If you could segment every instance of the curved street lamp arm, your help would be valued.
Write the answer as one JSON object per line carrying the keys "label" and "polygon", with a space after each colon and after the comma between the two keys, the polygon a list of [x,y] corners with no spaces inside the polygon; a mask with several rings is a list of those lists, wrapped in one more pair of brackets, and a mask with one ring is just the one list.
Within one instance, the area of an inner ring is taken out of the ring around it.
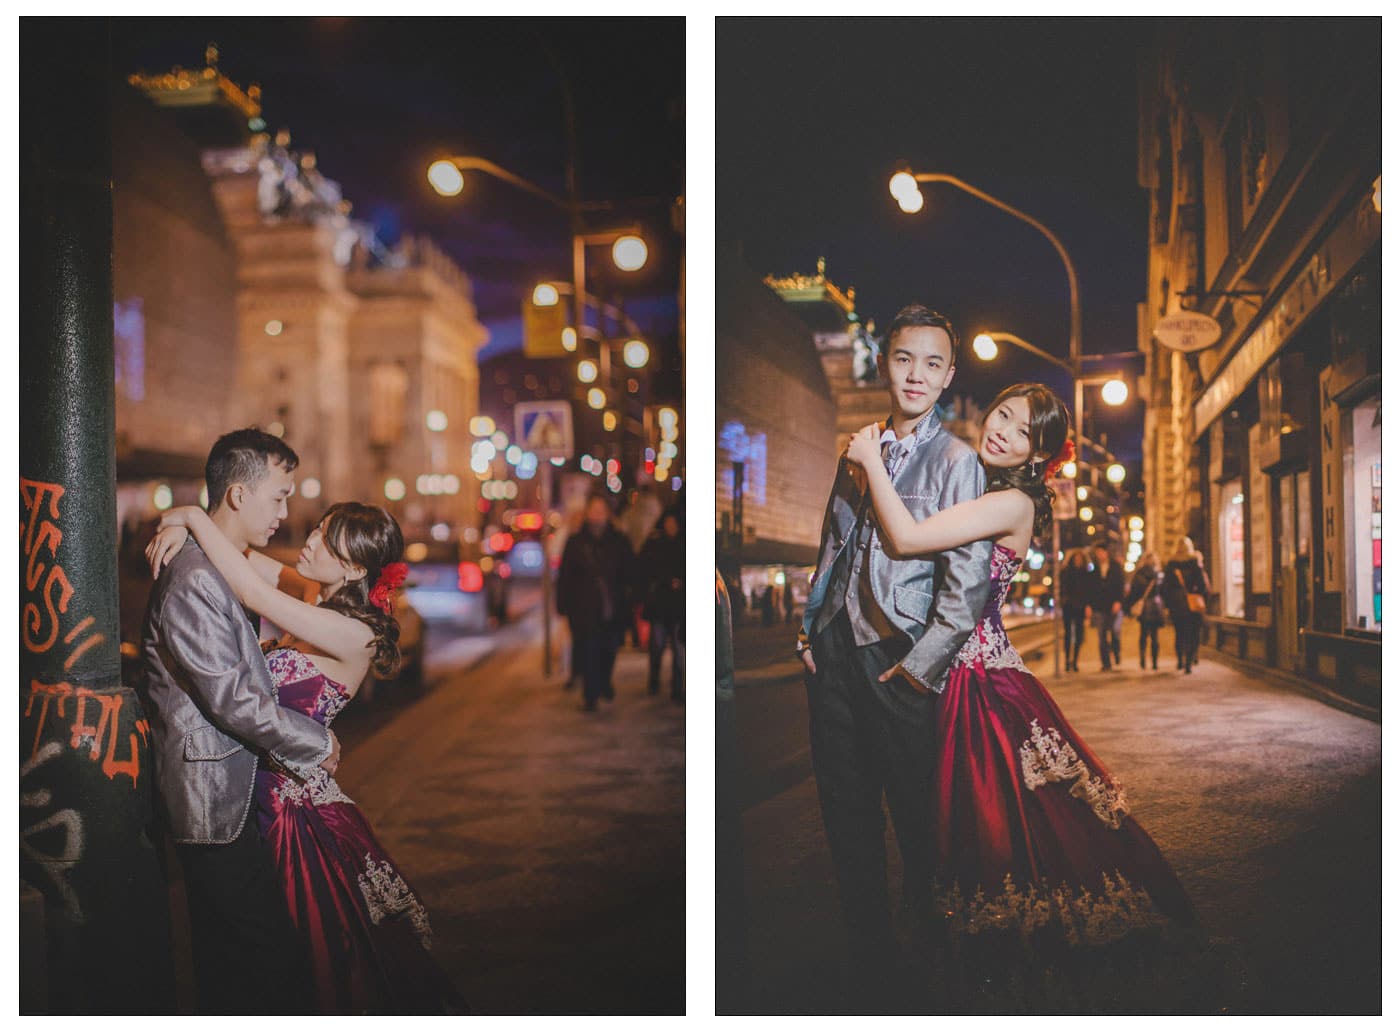
{"label": "curved street lamp arm", "polygon": [[1009,343],[1024,349],[1039,357],[1060,367],[1068,372],[1073,376],[1076,372],[1070,363],[1045,351],[1012,333],[999,331],[984,333],[995,341]]}
{"label": "curved street lamp arm", "polygon": [[479,170],[518,187],[546,200],[567,212],[572,212],[570,201],[543,188],[489,160],[473,156],[456,156],[448,159],[460,170]]}
{"label": "curved street lamp arm", "polygon": [[1080,320],[1079,289],[1076,271],[1066,249],[1055,234],[1038,220],[1010,205],[984,192],[954,176],[942,173],[916,173],[912,176],[919,182],[942,182],[952,185],[997,208],[1020,219],[1040,231],[1053,245],[1065,266],[1069,280],[1071,308],[1070,368],[1072,374],[1077,374],[1077,368],[1080,361]]}

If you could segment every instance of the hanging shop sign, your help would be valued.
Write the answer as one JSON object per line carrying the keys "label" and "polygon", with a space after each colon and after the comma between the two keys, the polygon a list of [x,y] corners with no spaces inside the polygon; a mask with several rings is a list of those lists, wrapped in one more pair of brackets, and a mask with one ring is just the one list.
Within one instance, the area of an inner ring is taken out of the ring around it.
{"label": "hanging shop sign", "polygon": [[1222,333],[1221,327],[1215,319],[1203,313],[1188,311],[1181,311],[1166,316],[1157,322],[1153,330],[1153,337],[1168,349],[1185,353],[1195,352],[1206,348],[1218,341]]}

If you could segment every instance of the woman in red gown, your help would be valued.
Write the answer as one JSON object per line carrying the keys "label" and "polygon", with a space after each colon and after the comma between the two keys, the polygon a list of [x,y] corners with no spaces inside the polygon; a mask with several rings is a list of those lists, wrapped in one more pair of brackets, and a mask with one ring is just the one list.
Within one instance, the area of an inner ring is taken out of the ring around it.
{"label": "woman in red gown", "polygon": [[[323,768],[304,779],[264,757],[253,782],[260,833],[276,867],[293,921],[307,945],[318,1013],[447,1013],[467,1010],[451,982],[430,956],[431,930],[425,908],[374,834],[363,813]],[[329,509],[299,555],[297,573],[320,587],[317,604],[305,603],[277,589],[284,566],[256,550],[243,556],[198,506],[169,510],[147,554],[156,570],[179,548],[189,531],[244,605],[290,632],[266,657],[280,703],[330,726],[370,669],[391,674],[398,661],[398,627],[392,615],[392,594],[406,575],[401,531],[393,518],[379,507],[340,502]]]}
{"label": "woman in red gown", "polygon": [[[1195,927],[1188,896],[1155,844],[1131,814],[1126,791],[1072,728],[1044,686],[1027,669],[1002,627],[1001,606],[1034,536],[1049,527],[1051,501],[1047,481],[1072,454],[1065,406],[1046,386],[1023,383],[1004,390],[988,408],[978,449],[989,476],[985,494],[916,523],[897,495],[881,459],[878,424],[854,435],[846,456],[864,468],[886,546],[897,554],[940,551],[981,539],[993,539],[991,598],[955,662],[936,707],[937,757],[932,808],[940,870],[935,899],[945,919],[942,934],[962,958],[986,950],[976,966],[957,969],[965,980],[1001,988],[1013,977],[1028,994],[1056,1006],[1069,1002],[1048,984],[1075,964],[1099,977],[1107,956],[1124,951],[1106,944],[1181,934]],[[1058,953],[1059,972],[1046,973]]]}

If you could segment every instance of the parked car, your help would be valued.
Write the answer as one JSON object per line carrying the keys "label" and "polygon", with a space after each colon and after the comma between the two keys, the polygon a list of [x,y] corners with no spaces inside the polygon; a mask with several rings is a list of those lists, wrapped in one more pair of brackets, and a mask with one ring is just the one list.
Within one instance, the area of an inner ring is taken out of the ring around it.
{"label": "parked car", "polygon": [[488,599],[485,592],[485,576],[478,561],[466,558],[456,545],[415,543],[408,546],[406,556],[409,564],[408,591],[412,594],[413,605],[424,620],[434,624],[443,623],[468,632],[484,632],[488,626]]}

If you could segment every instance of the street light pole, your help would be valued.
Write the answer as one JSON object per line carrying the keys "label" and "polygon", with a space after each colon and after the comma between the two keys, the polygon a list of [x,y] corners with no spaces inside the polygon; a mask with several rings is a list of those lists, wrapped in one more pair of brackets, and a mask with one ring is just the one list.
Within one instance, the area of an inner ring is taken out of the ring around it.
{"label": "street light pole", "polygon": [[[1081,363],[1082,346],[1080,296],[1077,272],[1065,247],[1056,235],[1040,221],[1009,204],[994,197],[954,176],[942,173],[913,173],[912,177],[916,182],[947,183],[1019,219],[1037,229],[1052,244],[1064,265],[1069,282],[1071,311],[1070,344],[1070,357],[1067,366],[1064,361],[1055,360],[1056,364],[1066,367],[1077,379]],[[1081,437],[1080,410],[1076,408],[1075,441]]]}

